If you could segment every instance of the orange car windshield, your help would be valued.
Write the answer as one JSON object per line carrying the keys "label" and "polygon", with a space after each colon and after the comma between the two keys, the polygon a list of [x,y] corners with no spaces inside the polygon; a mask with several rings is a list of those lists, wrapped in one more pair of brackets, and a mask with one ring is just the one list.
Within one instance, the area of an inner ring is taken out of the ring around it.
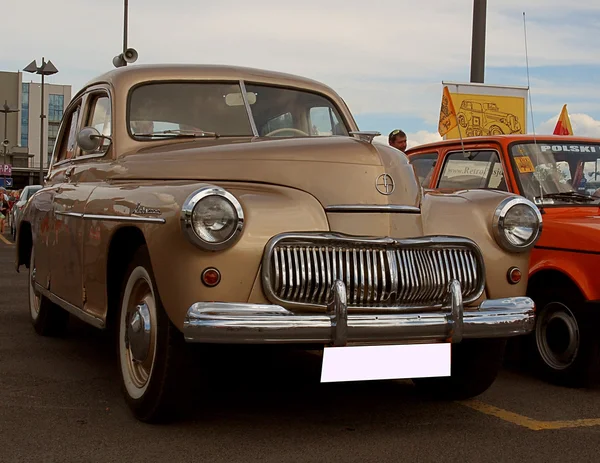
{"label": "orange car windshield", "polygon": [[334,103],[322,95],[308,91],[248,83],[243,93],[240,83],[206,82],[153,82],[135,87],[130,94],[128,112],[128,124],[131,135],[138,140],[151,140],[173,137],[209,137],[244,136],[277,137],[293,137],[349,135],[349,131]]}
{"label": "orange car windshield", "polygon": [[522,189],[521,193],[528,198],[538,203],[542,201],[543,196],[543,203],[578,203],[589,204],[597,206],[600,199],[600,143],[567,142],[561,143],[542,141],[534,143],[523,143],[511,145],[511,154]]}

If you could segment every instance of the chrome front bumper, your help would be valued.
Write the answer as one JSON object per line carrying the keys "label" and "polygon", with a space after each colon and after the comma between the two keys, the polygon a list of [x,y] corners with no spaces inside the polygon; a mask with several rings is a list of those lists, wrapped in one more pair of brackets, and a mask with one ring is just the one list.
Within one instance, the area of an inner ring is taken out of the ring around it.
{"label": "chrome front bumper", "polygon": [[346,288],[343,282],[336,280],[332,286],[331,296],[326,313],[295,313],[277,305],[241,303],[205,302],[193,304],[188,310],[183,329],[184,338],[189,342],[241,344],[264,344],[315,343],[342,346],[352,343],[369,344],[429,341],[444,341],[459,342],[464,338],[502,338],[526,334],[534,330],[535,318],[535,305],[529,297],[516,297],[484,301],[477,309],[464,312],[459,281],[454,280],[449,284],[447,309],[438,312],[380,314],[349,314],[347,309]]}

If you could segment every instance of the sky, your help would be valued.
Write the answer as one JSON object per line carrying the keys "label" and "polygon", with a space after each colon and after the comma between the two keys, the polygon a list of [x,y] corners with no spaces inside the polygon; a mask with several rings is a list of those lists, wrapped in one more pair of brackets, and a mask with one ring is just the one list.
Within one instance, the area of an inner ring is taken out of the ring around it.
{"label": "sky", "polygon": [[[390,131],[399,128],[408,133],[408,147],[440,139],[437,129],[443,81],[469,82],[473,1],[409,0],[304,0],[300,2],[273,0],[199,2],[195,0],[129,0],[128,45],[139,52],[138,64],[165,63],[196,63],[240,65],[291,73],[315,79],[332,87],[347,103],[361,129],[382,132],[378,140],[385,142]],[[532,113],[528,111],[528,129],[539,134],[551,134],[562,107],[566,103],[575,135],[600,136],[600,2],[596,0],[505,0],[487,2],[485,84],[528,86],[523,12],[525,15]],[[113,68],[112,58],[121,51],[123,40],[123,0],[64,0],[19,2],[2,0],[3,36],[12,38],[0,48],[0,71],[20,71],[35,58],[40,63],[42,56],[52,61],[60,72],[46,79],[50,83],[73,85],[73,94],[92,78]],[[24,74],[25,79],[38,81],[39,76]]]}

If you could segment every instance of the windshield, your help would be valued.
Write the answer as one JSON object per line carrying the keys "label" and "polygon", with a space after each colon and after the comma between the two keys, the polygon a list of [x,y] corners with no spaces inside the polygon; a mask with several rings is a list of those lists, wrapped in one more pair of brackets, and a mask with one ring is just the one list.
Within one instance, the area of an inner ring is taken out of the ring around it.
{"label": "windshield", "polygon": [[579,200],[596,205],[600,198],[600,144],[578,143],[546,143],[542,141],[536,143],[516,144],[511,147],[511,154],[517,167],[516,172],[519,177],[524,196],[539,203],[544,196],[544,204],[565,203],[571,203]]}
{"label": "windshield", "polygon": [[[240,84],[238,83],[173,82],[144,84],[135,88],[131,93],[128,111],[128,124],[132,135],[138,140],[151,140],[169,137],[207,137],[254,136]],[[262,137],[292,137],[348,135],[348,130],[334,104],[324,96],[306,91],[254,84],[246,84],[247,98],[258,134]]]}

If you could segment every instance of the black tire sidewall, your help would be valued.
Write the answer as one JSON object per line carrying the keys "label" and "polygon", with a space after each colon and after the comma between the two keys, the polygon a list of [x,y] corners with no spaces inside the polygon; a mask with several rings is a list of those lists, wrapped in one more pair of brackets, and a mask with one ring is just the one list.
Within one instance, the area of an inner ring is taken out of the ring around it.
{"label": "black tire sidewall", "polygon": [[467,339],[452,345],[452,351],[451,376],[435,378],[417,378],[412,381],[427,394],[445,400],[458,400],[467,399],[479,395],[487,390],[495,381],[502,366],[507,340],[503,338],[487,338],[483,339]]}
{"label": "black tire sidewall", "polygon": [[[530,336],[529,348],[530,352],[530,360],[535,370],[545,379],[558,384],[574,387],[581,387],[586,385],[592,380],[597,379],[599,363],[599,345],[596,331],[598,316],[586,308],[584,299],[579,295],[565,289],[549,287],[532,296],[539,311],[536,322],[536,330]],[[571,312],[576,320],[579,334],[579,345],[575,359],[569,366],[563,369],[556,369],[547,363],[541,355],[536,338],[536,333],[551,304],[556,302],[565,305]]]}

